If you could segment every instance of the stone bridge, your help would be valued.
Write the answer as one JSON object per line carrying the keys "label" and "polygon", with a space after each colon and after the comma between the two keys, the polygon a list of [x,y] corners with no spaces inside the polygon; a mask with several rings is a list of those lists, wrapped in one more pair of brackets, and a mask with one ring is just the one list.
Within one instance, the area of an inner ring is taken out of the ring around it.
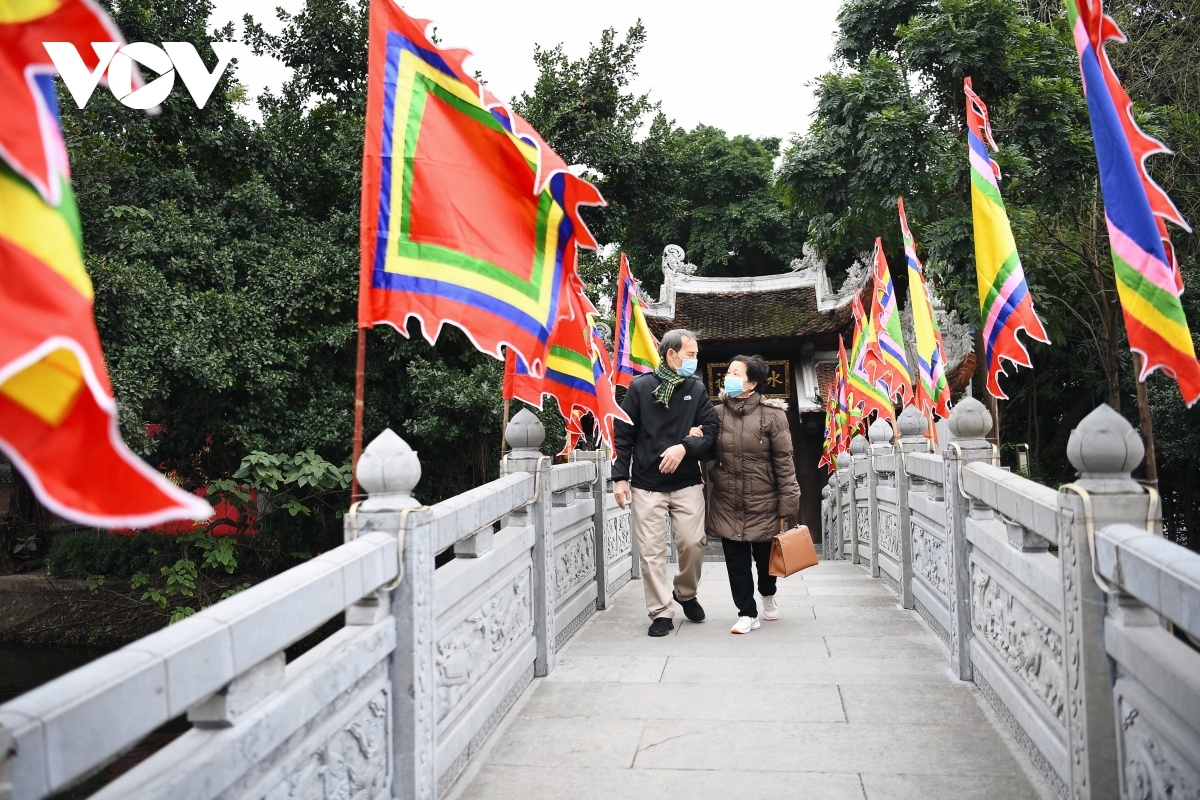
{"label": "stone bridge", "polygon": [[[127,800],[465,798],[1041,798],[1182,800],[1200,794],[1200,557],[1161,538],[1157,497],[1129,477],[1142,458],[1141,440],[1121,416],[1102,405],[1073,432],[1067,453],[1080,478],[1056,491],[1002,470],[983,435],[991,424],[983,405],[968,399],[950,417],[953,440],[931,453],[919,413],[901,415],[899,438],[879,422],[839,462],[823,503],[824,563],[780,583],[781,618],[746,637],[727,633],[734,614],[722,564],[706,563],[700,592],[710,620],[680,624],[670,638],[649,639],[629,515],[614,506],[605,461],[591,453],[557,466],[539,452],[545,432],[527,411],[512,420],[500,479],[427,509],[411,497],[421,470],[416,453],[389,430],[369,445],[358,467],[368,498],[346,516],[346,544],[0,706],[0,800],[37,800],[58,795],[103,768],[160,725],[186,715],[191,730],[92,796]],[[346,625],[289,663],[287,647],[343,614]],[[456,557],[435,569],[435,556],[450,548]]]}

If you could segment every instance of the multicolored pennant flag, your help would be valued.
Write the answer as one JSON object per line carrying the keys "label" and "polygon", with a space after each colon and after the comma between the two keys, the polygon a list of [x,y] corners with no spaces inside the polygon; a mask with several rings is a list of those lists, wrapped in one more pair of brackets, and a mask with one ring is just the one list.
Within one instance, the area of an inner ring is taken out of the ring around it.
{"label": "multicolored pennant flag", "polygon": [[522,400],[541,409],[544,395],[554,396],[561,414],[569,425],[574,410],[594,415],[597,432],[614,453],[612,419],[629,420],[615,400],[613,388],[606,369],[603,344],[595,333],[594,309],[575,282],[567,288],[563,304],[572,316],[560,320],[551,337],[543,377],[534,377],[515,353],[506,361],[504,397]]}
{"label": "multicolored pennant flag", "polygon": [[910,305],[912,312],[918,370],[917,397],[918,404],[926,415],[935,414],[943,418],[949,417],[950,409],[950,393],[945,372],[946,366],[942,336],[933,310],[931,298],[924,276],[922,264],[917,254],[915,242],[907,221],[903,197],[898,199],[898,210],[907,263]]}
{"label": "multicolored pennant flag", "polygon": [[594,186],[570,173],[566,164],[523,119],[502,104],[462,67],[468,51],[439,49],[424,34],[428,22],[411,19],[393,0],[370,0],[368,105],[363,165],[359,326],[387,323],[406,335],[408,320],[416,317],[431,344],[447,322],[462,329],[478,349],[502,359],[502,345],[517,351],[534,375],[542,374],[551,332],[560,318],[569,314],[559,305],[577,269],[576,245],[594,248],[597,244],[578,214],[580,206],[605,204]]}
{"label": "multicolored pennant flag", "polygon": [[565,420],[565,443],[563,449],[559,452],[559,456],[567,457],[576,447],[581,438],[585,435],[582,426],[582,420],[585,413],[575,408]]}
{"label": "multicolored pennant flag", "polygon": [[1115,22],[1104,13],[1102,0],[1067,0],[1067,10],[1080,60],[1082,79],[1092,127],[1116,281],[1131,351],[1142,355],[1141,381],[1158,368],[1175,378],[1185,403],[1190,406],[1200,399],[1200,367],[1180,298],[1184,287],[1165,223],[1167,219],[1189,231],[1187,224],[1163,189],[1148,174],[1144,160],[1157,153],[1169,152],[1165,146],[1142,131],[1132,117],[1132,103],[1106,56],[1106,41],[1127,41]]}
{"label": "multicolored pennant flag", "polygon": [[628,387],[634,376],[655,371],[659,362],[657,343],[646,321],[643,306],[636,289],[638,283],[632,276],[626,255],[622,252],[615,301],[616,310],[614,344],[614,369],[616,385]]}
{"label": "multicolored pennant flag", "polygon": [[836,431],[834,455],[848,450],[858,419],[856,415],[857,411],[850,408],[848,383],[849,367],[843,338],[839,335],[839,362],[835,374],[836,398]]}
{"label": "multicolored pennant flag", "polygon": [[818,468],[826,467],[829,472],[833,472],[835,468],[833,464],[834,460],[834,449],[836,445],[836,387],[831,383],[826,401],[826,410],[824,434],[821,458],[818,463]]}
{"label": "multicolored pennant flag", "polygon": [[861,421],[865,422],[873,411],[883,418],[894,422],[895,415],[889,386],[878,379],[869,354],[873,352],[876,335],[872,318],[865,313],[858,295],[856,293],[853,300],[855,328],[850,366],[847,372],[847,406],[852,427],[857,428]]}
{"label": "multicolored pennant flag", "polygon": [[204,519],[213,514],[208,502],[177,487],[134,455],[124,443],[117,425],[117,407],[107,373],[93,311],[93,288],[83,263],[81,225],[70,183],[53,82],[54,69],[41,41],[75,42],[80,52],[91,51],[91,42],[122,41],[106,14],[92,3],[18,0],[0,5],[0,99],[4,120],[0,130],[0,447],[28,482],[40,502],[59,516],[82,524],[110,528],[139,528],[179,519]]}
{"label": "multicolored pennant flag", "polygon": [[[0,127],[0,157],[48,203],[57,207],[63,199],[62,188],[69,180],[67,157],[59,125],[54,80],[57,71],[42,42],[65,42],[73,45],[86,70],[95,71],[101,62],[93,43],[102,50],[110,48],[113,52],[125,44],[120,32],[100,6],[89,0],[9,0],[0,4],[0,86],[0,108],[4,109],[4,123]],[[143,85],[136,69],[132,73],[134,89]],[[106,73],[100,80],[107,85]]]}
{"label": "multicolored pennant flag", "polygon": [[1028,336],[1048,344],[1049,338],[1036,314],[998,185],[1001,169],[990,157],[988,147],[999,150],[992,135],[986,104],[972,91],[971,77],[966,77],[964,84],[968,137],[977,276],[979,289],[985,362],[987,367],[987,389],[995,398],[1008,399],[998,383],[999,375],[1006,374],[1002,359],[1017,366],[1032,367],[1026,347],[1016,336],[1022,328]]}
{"label": "multicolored pennant flag", "polygon": [[541,410],[542,406],[542,389],[543,379],[532,375],[522,357],[513,348],[505,348],[505,368],[502,389],[502,397],[507,400],[518,399]]}
{"label": "multicolored pennant flag", "polygon": [[875,365],[874,379],[877,384],[884,384],[889,398],[895,398],[906,404],[912,403],[912,383],[903,344],[903,336],[894,287],[880,238],[878,236],[875,243],[873,281],[872,324],[875,335],[869,345]]}

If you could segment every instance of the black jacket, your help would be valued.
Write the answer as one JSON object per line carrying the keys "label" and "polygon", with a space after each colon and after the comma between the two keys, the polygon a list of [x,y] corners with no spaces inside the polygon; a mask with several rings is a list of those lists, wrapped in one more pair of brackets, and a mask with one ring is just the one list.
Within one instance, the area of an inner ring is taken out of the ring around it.
{"label": "black jacket", "polygon": [[[711,451],[717,434],[718,422],[713,405],[702,382],[694,376],[686,378],[672,393],[668,407],[654,398],[652,393],[662,383],[658,377],[651,373],[638,376],[631,383],[621,406],[633,423],[615,422],[616,458],[611,472],[613,480],[629,480],[633,487],[656,492],[669,492],[702,483],[700,463]],[[663,475],[658,468],[663,451],[676,444],[683,444],[688,453],[673,473]],[[705,432],[703,438],[686,436],[693,426],[701,426]]]}

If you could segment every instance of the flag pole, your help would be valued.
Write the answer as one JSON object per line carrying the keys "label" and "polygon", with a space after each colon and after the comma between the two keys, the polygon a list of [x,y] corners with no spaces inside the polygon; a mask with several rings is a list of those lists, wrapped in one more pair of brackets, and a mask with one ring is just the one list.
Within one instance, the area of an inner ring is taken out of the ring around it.
{"label": "flag pole", "polygon": [[503,401],[503,416],[501,438],[501,455],[503,456],[507,445],[506,440],[506,431],[510,416],[510,400],[506,398]]}
{"label": "flag pole", "polygon": [[1145,447],[1145,476],[1146,482],[1154,487],[1158,486],[1154,439],[1148,401],[1148,397],[1145,383],[1140,379],[1144,365],[1144,358],[1141,353],[1133,351],[1133,360],[1141,429]]}
{"label": "flag pole", "polygon": [[357,338],[355,381],[354,421],[352,465],[353,473],[351,489],[351,502],[359,495],[359,485],[357,477],[357,466],[363,450],[363,437],[365,376],[366,328],[359,324]]}

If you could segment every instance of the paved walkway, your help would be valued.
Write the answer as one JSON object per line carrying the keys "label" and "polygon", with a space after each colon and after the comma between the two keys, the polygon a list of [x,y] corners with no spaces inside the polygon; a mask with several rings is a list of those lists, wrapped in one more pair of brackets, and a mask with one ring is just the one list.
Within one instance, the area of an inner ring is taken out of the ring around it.
{"label": "paved walkway", "polygon": [[613,607],[596,614],[560,653],[556,674],[532,684],[449,795],[456,800],[567,798],[574,800],[801,798],[817,800],[1042,800],[1050,795],[974,686],[953,678],[941,643],[915,614],[901,608],[894,593],[859,566],[828,562],[779,583],[780,620],[742,637],[728,633],[735,615],[723,563],[706,563],[699,596],[709,616],[704,624],[687,623],[678,607],[674,635],[661,639],[647,638],[642,583],[633,580],[617,594]]}

